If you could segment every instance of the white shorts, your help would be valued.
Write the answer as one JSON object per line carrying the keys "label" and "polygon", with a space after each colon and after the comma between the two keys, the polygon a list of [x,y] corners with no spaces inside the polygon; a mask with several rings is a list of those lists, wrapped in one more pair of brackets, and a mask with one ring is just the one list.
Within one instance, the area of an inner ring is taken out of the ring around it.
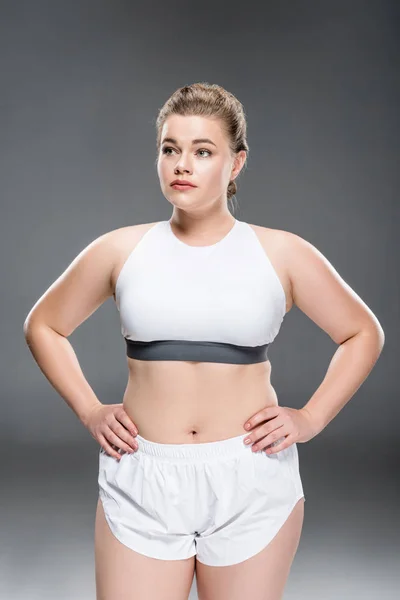
{"label": "white shorts", "polygon": [[254,452],[244,443],[246,434],[216,442],[184,444],[164,444],[152,442],[137,434],[138,450],[132,454],[123,453],[119,461],[101,449],[99,455],[99,494],[110,529],[119,541],[135,551],[147,556],[164,560],[181,560],[197,555],[198,561],[211,566],[225,566],[240,563],[261,551],[277,533],[300,498],[304,496],[299,469],[298,453],[296,444],[269,456],[264,450]]}

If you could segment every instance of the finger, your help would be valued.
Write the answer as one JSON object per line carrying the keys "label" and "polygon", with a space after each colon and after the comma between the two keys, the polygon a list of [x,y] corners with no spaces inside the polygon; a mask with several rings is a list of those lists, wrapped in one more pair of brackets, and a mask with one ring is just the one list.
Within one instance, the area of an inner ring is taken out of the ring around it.
{"label": "finger", "polygon": [[129,431],[117,421],[115,421],[109,425],[110,429],[119,437],[121,441],[126,443],[130,449],[137,450],[137,442]]}
{"label": "finger", "polygon": [[101,446],[106,452],[109,455],[117,459],[118,461],[121,457],[119,453],[114,450],[105,437],[101,434],[99,436],[99,442]]}
{"label": "finger", "polygon": [[284,428],[284,426],[282,426],[276,430],[272,433],[263,438],[253,445],[252,450],[254,451],[258,451],[278,441],[284,441],[284,436],[288,435],[288,432]]}
{"label": "finger", "polygon": [[257,427],[246,437],[244,441],[250,440],[250,443],[256,443],[261,439],[271,434],[279,428],[285,425],[285,423],[280,415],[272,420]]}
{"label": "finger", "polygon": [[278,444],[269,448],[266,448],[265,451],[268,455],[275,454],[289,447],[294,443],[294,438],[288,434],[282,442],[276,441],[280,442]]}
{"label": "finger", "polygon": [[[119,436],[115,434],[111,428],[110,427],[106,433],[109,442],[114,444],[116,447],[121,449],[125,451],[126,452],[130,453],[135,450],[136,450],[136,446],[130,445],[124,442],[124,440],[119,437]],[[134,442],[133,440],[132,444],[136,444],[135,440]]]}
{"label": "finger", "polygon": [[271,419],[277,416],[280,412],[280,407],[275,405],[273,406],[267,407],[263,409],[254,415],[245,423],[244,428],[250,430],[256,425],[263,421]]}
{"label": "finger", "polygon": [[123,408],[122,410],[117,412],[118,413],[114,413],[115,418],[129,431],[130,431],[133,436],[137,436],[138,432],[137,428],[128,415]]}

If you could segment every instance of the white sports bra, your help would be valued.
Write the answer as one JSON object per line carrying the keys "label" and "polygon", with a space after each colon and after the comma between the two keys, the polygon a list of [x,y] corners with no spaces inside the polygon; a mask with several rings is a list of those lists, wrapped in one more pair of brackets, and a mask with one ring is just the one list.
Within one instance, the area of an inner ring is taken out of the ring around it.
{"label": "white sports bra", "polygon": [[124,263],[116,283],[115,298],[120,317],[121,332],[126,341],[127,356],[141,360],[192,361],[243,364],[257,363],[267,360],[267,349],[279,332],[286,310],[286,297],[281,283],[255,232],[247,222],[236,220],[232,228],[222,240],[210,246],[190,246],[176,238],[168,220],[159,222],[146,231]]}

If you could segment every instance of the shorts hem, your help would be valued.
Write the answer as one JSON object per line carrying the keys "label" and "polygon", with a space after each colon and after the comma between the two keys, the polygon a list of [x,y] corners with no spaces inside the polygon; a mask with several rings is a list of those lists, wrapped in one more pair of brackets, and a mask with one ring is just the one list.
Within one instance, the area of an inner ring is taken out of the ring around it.
{"label": "shorts hem", "polygon": [[100,492],[99,496],[103,506],[104,515],[111,532],[116,539],[122,544],[131,550],[147,557],[152,558],[159,560],[166,560],[170,561],[181,560],[185,560],[192,557],[196,555],[196,550],[188,556],[173,556],[170,550],[169,551],[168,556],[162,556],[158,554],[145,550],[137,545],[132,545],[131,543],[127,543],[122,537],[107,513],[103,500],[101,493]]}
{"label": "shorts hem", "polygon": [[197,560],[206,566],[218,567],[221,566],[231,566],[242,562],[251,558],[268,546],[275,537],[288,518],[298,501],[303,497],[305,502],[305,496],[303,492],[300,492],[289,506],[283,518],[273,529],[269,529],[267,533],[262,534],[256,539],[252,545],[251,550],[248,550],[245,554],[237,555],[226,561],[218,561],[206,562],[201,558],[201,554],[197,553],[196,561]]}

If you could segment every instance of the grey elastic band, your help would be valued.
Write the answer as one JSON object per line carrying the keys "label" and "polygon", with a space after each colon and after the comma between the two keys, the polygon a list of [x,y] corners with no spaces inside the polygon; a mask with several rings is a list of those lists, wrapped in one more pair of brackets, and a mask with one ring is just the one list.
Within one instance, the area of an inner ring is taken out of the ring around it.
{"label": "grey elastic band", "polygon": [[179,361],[225,363],[240,364],[249,364],[262,362],[268,360],[267,355],[268,344],[252,347],[219,342],[175,340],[158,340],[145,342],[141,341],[136,341],[125,338],[127,349],[127,356],[135,359],[161,361],[159,360]]}

